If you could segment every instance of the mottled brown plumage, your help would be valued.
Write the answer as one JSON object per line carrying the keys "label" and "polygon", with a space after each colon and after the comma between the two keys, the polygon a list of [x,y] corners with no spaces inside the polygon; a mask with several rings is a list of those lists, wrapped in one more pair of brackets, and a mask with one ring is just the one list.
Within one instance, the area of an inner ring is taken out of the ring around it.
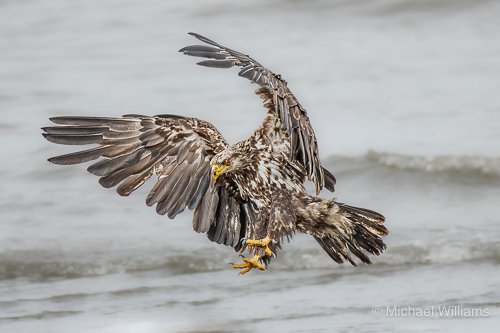
{"label": "mottled brown plumage", "polygon": [[[127,196],[155,175],[157,179],[145,202],[150,206],[156,204],[157,213],[173,218],[187,208],[194,209],[193,228],[198,232],[207,233],[209,240],[234,247],[238,251],[243,251],[249,243],[249,252],[256,254],[253,264],[234,265],[244,269],[247,265],[264,269],[256,260],[267,263],[280,246],[283,239],[289,239],[296,231],[311,234],[332,258],[339,263],[345,260],[355,264],[349,253],[354,254],[364,262],[371,262],[363,251],[378,255],[386,248],[380,237],[387,234],[382,215],[365,209],[357,208],[309,195],[304,188],[306,177],[314,183],[317,195],[323,186],[334,191],[335,177],[321,166],[315,136],[306,113],[281,77],[273,73],[248,56],[222,46],[200,35],[191,34],[211,46],[189,46],[180,50],[185,54],[211,59],[198,63],[203,66],[225,68],[236,66],[242,67],[239,75],[248,78],[261,86],[257,91],[268,111],[261,126],[246,140],[230,146],[213,125],[203,120],[173,115],[146,116],[140,115],[126,115],[122,117],[56,117],[50,119],[59,126],[43,128],[45,138],[54,143],[74,145],[97,144],[94,148],[49,159],[52,163],[66,165],[101,159],[88,167],[88,171],[100,177],[99,183],[105,187],[116,187],[120,195]],[[266,245],[257,245],[259,239],[265,239]]]}

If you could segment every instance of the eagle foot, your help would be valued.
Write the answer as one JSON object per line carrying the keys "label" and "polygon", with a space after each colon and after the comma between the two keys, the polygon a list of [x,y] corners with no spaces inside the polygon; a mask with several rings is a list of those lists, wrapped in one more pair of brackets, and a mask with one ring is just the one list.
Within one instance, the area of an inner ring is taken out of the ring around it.
{"label": "eagle foot", "polygon": [[249,246],[254,246],[261,247],[267,257],[271,257],[274,255],[272,251],[268,246],[268,245],[272,240],[271,238],[267,237],[261,240],[256,240],[248,239],[246,242],[248,247]]}
{"label": "eagle foot", "polygon": [[239,275],[243,275],[247,273],[254,268],[257,268],[262,271],[267,269],[266,268],[266,267],[258,261],[261,259],[261,256],[255,255],[252,259],[241,256],[244,263],[240,264],[232,264],[233,268],[238,269],[242,269],[239,274]]}

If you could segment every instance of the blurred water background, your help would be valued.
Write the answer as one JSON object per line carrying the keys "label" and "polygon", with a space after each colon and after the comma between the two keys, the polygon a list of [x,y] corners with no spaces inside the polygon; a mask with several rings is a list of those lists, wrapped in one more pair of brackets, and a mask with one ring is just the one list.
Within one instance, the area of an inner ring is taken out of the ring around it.
{"label": "blurred water background", "polygon": [[[2,157],[0,169],[0,332],[253,332],[259,330],[288,332],[379,331],[420,332],[469,331],[496,331],[500,322],[500,2],[483,0],[308,0],[243,1],[223,0],[185,1],[51,0],[0,0],[0,133]],[[249,82],[236,76],[236,70],[216,70],[194,66],[195,60],[177,53],[178,48],[194,43],[187,32],[195,31],[252,56],[284,77],[311,117],[324,163],[338,178],[336,197],[344,202],[384,212],[391,234],[386,238],[387,252],[373,260],[374,264],[355,267],[335,264],[310,237],[296,236],[267,272],[255,272],[239,278],[227,263],[239,260],[236,253],[191,231],[192,212],[185,212],[172,222],[144,204],[148,185],[127,199],[99,186],[95,177],[85,172],[85,166],[61,167],[45,162],[48,157],[68,152],[73,148],[53,145],[42,139],[39,128],[49,124],[48,117],[59,115],[106,115],[171,113],[202,118],[214,123],[232,143],[246,138],[263,118],[264,111]],[[388,305],[422,307],[441,305],[488,309],[488,317],[416,316],[374,316],[371,309]]]}

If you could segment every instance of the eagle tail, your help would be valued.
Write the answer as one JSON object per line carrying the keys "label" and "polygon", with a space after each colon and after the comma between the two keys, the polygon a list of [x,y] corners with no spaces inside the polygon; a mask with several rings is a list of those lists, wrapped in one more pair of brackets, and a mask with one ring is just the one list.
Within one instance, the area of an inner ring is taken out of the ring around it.
{"label": "eagle tail", "polygon": [[[315,208],[324,211],[319,216],[323,217],[321,221],[317,224],[316,232],[311,232],[316,240],[332,259],[338,263],[342,263],[346,260],[356,267],[357,265],[350,255],[351,252],[363,262],[369,264],[371,263],[370,259],[365,252],[375,255],[379,255],[387,248],[381,237],[386,236],[388,232],[387,228],[383,225],[385,218],[380,214],[371,210],[351,206],[329,200],[325,200]],[[328,211],[323,210],[328,207]]]}

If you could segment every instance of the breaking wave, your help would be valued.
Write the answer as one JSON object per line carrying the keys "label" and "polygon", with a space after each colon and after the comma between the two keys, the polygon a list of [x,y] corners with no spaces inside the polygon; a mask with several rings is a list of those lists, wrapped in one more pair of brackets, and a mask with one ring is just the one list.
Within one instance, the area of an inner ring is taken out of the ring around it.
{"label": "breaking wave", "polygon": [[353,158],[349,157],[332,156],[328,161],[333,165],[346,162],[350,164],[370,164],[403,171],[410,171],[422,173],[439,173],[458,174],[466,176],[500,177],[500,157],[466,156],[456,156],[446,155],[429,157],[429,156],[408,155],[393,153],[369,151],[365,155]]}
{"label": "breaking wave", "polygon": [[[230,269],[229,261],[239,261],[237,254],[228,249],[211,248],[180,255],[167,254],[162,256],[165,251],[159,250],[127,256],[118,257],[114,255],[104,258],[87,257],[86,260],[73,254],[71,259],[66,255],[59,253],[43,251],[21,251],[0,255],[0,280],[23,278],[39,281],[55,278],[65,279],[121,273],[130,273],[148,271],[162,271],[166,275],[188,274],[226,270]],[[474,241],[466,244],[462,243],[390,245],[384,254],[378,257],[371,256],[373,262],[378,266],[405,266],[441,264],[453,264],[472,261],[477,262],[489,262],[500,263],[500,242],[493,241],[489,242]],[[339,265],[335,263],[319,248],[304,248],[291,247],[278,253],[278,259],[271,265],[271,269],[299,271],[314,269],[330,269],[334,268],[338,271],[351,266],[347,264]]]}
{"label": "breaking wave", "polygon": [[[468,244],[455,243],[435,245],[437,244],[424,244],[388,245],[388,248],[380,257],[370,256],[372,262],[378,266],[408,266],[421,265],[444,264],[452,264],[472,261],[477,262],[482,261],[500,263],[500,242],[490,241],[492,242],[472,242]],[[319,269],[330,269],[338,264],[333,262],[319,248],[306,251],[291,250],[293,251],[286,250],[273,265],[273,267],[296,270]],[[351,267],[347,263],[338,267]],[[300,258],[303,260],[296,260]]]}
{"label": "breaking wave", "polygon": [[165,270],[165,275],[186,274],[219,270],[228,267],[228,259],[232,256],[218,249],[214,251],[194,251],[183,254],[173,255],[161,248],[146,252],[130,253],[107,253],[106,255],[73,253],[63,253],[55,250],[19,251],[4,253],[0,254],[0,280],[13,279],[22,277],[37,281],[41,281],[53,278],[61,278],[65,279],[121,273],[131,273],[145,271]]}

